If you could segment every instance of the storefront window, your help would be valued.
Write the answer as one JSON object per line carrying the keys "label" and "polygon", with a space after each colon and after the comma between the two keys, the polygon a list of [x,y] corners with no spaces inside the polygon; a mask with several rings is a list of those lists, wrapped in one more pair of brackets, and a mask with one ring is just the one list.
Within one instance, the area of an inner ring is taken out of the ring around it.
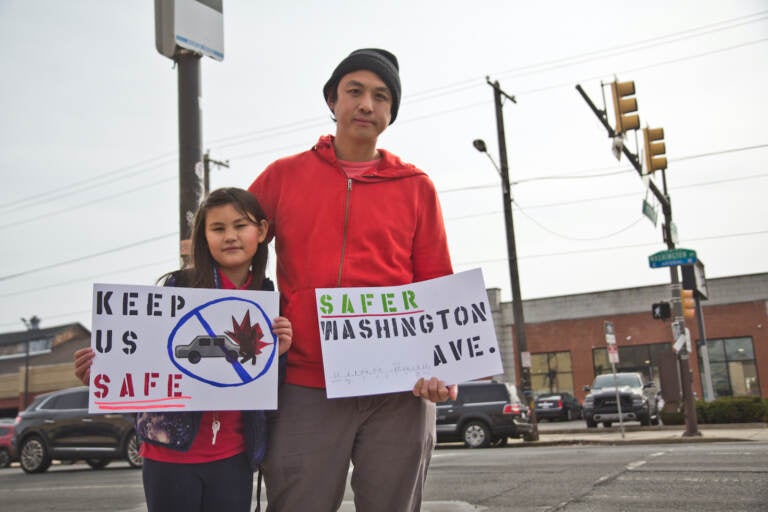
{"label": "storefront window", "polygon": [[573,394],[574,390],[572,365],[570,352],[556,352],[536,354],[531,354],[531,375],[532,387],[534,394],[561,392],[568,392]]}
{"label": "storefront window", "polygon": [[[707,347],[709,356],[711,377],[714,390],[716,397],[733,396],[760,396],[759,383],[758,379],[752,339],[747,337],[707,340]],[[703,368],[703,363],[699,354],[699,368]],[[700,373],[703,380],[703,372]]]}
{"label": "storefront window", "polygon": [[[655,382],[657,386],[660,386],[659,370],[659,359],[658,355],[660,352],[670,350],[671,343],[656,343],[654,344],[623,346],[619,345],[619,361],[616,365],[616,372],[639,372],[643,374],[647,380]],[[606,348],[597,348],[593,350],[593,363],[596,376],[597,375],[613,372],[611,366]]]}

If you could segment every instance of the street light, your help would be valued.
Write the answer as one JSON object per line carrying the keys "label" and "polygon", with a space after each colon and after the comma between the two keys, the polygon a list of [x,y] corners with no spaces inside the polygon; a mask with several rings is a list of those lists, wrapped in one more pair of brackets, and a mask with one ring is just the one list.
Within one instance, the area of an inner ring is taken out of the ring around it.
{"label": "street light", "polygon": [[[29,385],[30,339],[27,338],[25,346],[25,373],[24,388],[23,409],[26,409],[29,402]],[[41,321],[40,318],[35,315],[28,320],[24,318],[20,318],[29,331],[34,331],[39,330],[39,326]]]}
{"label": "street light", "polygon": [[[512,211],[512,198],[508,170],[504,135],[500,109],[500,98],[497,93],[497,122],[499,133],[501,167],[499,167],[487,151],[487,146],[482,139],[473,140],[473,145],[478,151],[487,155],[502,179],[502,186],[510,277],[512,294],[513,318],[517,351],[516,357],[520,371],[519,384],[525,400],[529,405],[532,422],[534,429],[530,440],[538,440],[538,431],[530,377],[530,366],[523,364],[523,353],[528,352],[522,300],[519,282],[519,277]],[[496,89],[498,92],[498,86],[496,82]]]}

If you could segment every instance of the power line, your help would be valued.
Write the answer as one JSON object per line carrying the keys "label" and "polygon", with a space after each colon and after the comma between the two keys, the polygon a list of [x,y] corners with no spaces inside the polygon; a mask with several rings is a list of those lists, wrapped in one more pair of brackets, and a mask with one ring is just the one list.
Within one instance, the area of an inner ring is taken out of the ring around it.
{"label": "power line", "polygon": [[[12,209],[24,208],[64,196],[68,196],[71,192],[66,192],[79,186],[84,186],[79,190],[74,191],[79,192],[124,179],[139,174],[146,172],[166,164],[174,161],[177,157],[165,162],[160,162],[153,166],[120,176],[114,177],[136,167],[140,167],[149,163],[167,158],[171,153],[129,165],[94,176],[45,192],[41,192],[0,205],[0,208],[7,208]],[[106,180],[106,178],[111,178],[110,180],[100,184],[92,182],[100,180]],[[11,208],[22,203],[24,203],[16,208]]]}
{"label": "power line", "polygon": [[[518,259],[526,259],[548,257],[556,257],[573,255],[578,254],[601,253],[611,251],[649,247],[657,247],[659,242],[650,242],[646,243],[630,244],[597,248],[577,249],[575,250],[533,254],[518,256]],[[686,239],[684,243],[690,243],[713,240],[732,238],[764,235],[768,234],[768,230],[758,231],[719,235]],[[466,266],[475,265],[483,263],[493,263],[506,262],[506,258],[492,258],[494,259],[479,260],[464,262],[456,262],[455,266]]]}
{"label": "power line", "polygon": [[[582,62],[570,62],[589,56],[599,55],[623,49],[627,50],[641,44],[656,46],[731,28],[764,20],[768,11],[762,11],[757,13],[710,24],[658,37],[576,55],[529,65],[498,73],[495,75],[507,75],[511,73],[520,73],[514,77],[539,73],[559,67],[564,67]],[[176,152],[171,152],[110,171],[46,192],[0,204],[0,208],[8,208],[23,203],[23,208],[68,195],[61,193],[83,185],[87,185],[73,192],[81,192],[131,176],[145,172],[176,159]],[[211,145],[219,143],[217,148],[229,147],[248,143],[257,138],[263,139],[294,132],[298,130],[317,127],[327,122],[327,117],[317,117],[289,123],[242,134],[222,137],[210,141]],[[413,93],[407,103],[421,101],[444,94],[435,92],[470,83],[470,80]],[[409,119],[403,122],[415,122],[458,111],[474,108],[487,103],[479,102]],[[636,69],[643,69],[729,50],[749,44],[764,42],[768,39],[762,39],[748,43],[655,64]],[[172,160],[116,178],[116,174],[169,157],[173,157]],[[246,158],[281,151],[276,149],[247,153],[236,158]],[[528,94],[553,88],[573,85],[570,83],[530,90],[518,94]],[[721,25],[743,21],[752,18],[758,18],[733,25],[703,32],[702,30]],[[552,66],[556,66],[541,70],[541,66]],[[304,147],[297,144],[288,148]],[[481,85],[478,80],[472,87]],[[93,183],[105,179],[105,183]],[[694,33],[683,37],[677,36]]]}
{"label": "power line", "polygon": [[[85,281],[91,281],[97,278],[98,276],[91,275],[91,276],[82,277],[62,282],[50,284],[36,288],[26,288],[15,292],[0,294],[0,298],[3,298],[37,292]],[[178,262],[178,258],[172,260],[170,259],[143,264],[107,272],[111,275],[138,270],[143,268],[152,267],[167,263],[170,265],[172,261]],[[102,275],[106,273],[104,272],[99,274]]]}
{"label": "power line", "polygon": [[[178,234],[172,233],[148,239],[125,246],[98,253],[83,256],[79,258],[42,267],[7,276],[0,277],[0,281],[22,276],[38,271],[57,267],[133,247]],[[540,205],[527,206],[526,209],[544,208],[584,203],[635,196],[635,192],[624,194],[595,197],[584,199],[556,202]],[[768,173],[756,175],[703,182],[675,187],[679,189],[690,188],[750,179],[768,177]],[[768,144],[723,150],[700,155],[692,155],[680,158],[680,160],[697,158],[701,156],[713,156],[737,151],[768,147]],[[476,189],[497,188],[499,184],[490,184],[486,185],[478,185],[442,190],[438,193],[448,193]],[[537,221],[528,213],[521,208],[520,203],[516,201],[513,206],[541,228],[557,236],[564,238],[569,238],[547,228]],[[606,238],[627,230],[638,222],[636,221],[630,225],[614,233],[594,238],[570,238],[574,240],[596,240]],[[459,220],[472,217],[499,214],[498,210],[493,212],[448,218],[446,220]],[[0,229],[10,226],[8,225],[1,225]],[[556,177],[547,177],[548,180]],[[168,180],[161,180],[160,183]]]}
{"label": "power line", "polygon": [[0,281],[4,281],[28,275],[36,272],[53,268],[97,257],[135,247],[159,240],[173,236],[178,236],[178,232],[173,232],[147,239],[137,242],[108,250],[84,256],[61,262],[55,263],[41,267],[3,276],[0,276]]}
{"label": "power line", "polygon": [[[585,57],[596,56],[621,49],[628,50],[624,53],[637,50],[632,47],[658,42],[655,46],[711,33],[765,20],[768,11],[761,11],[756,13],[697,27],[674,33],[597,50],[575,55],[527,65],[504,71],[491,73],[495,76],[503,76],[518,73],[513,77],[518,77],[572,65],[572,60],[576,63],[583,63],[594,59],[584,60]],[[484,82],[484,78],[478,77],[438,87],[417,92],[409,95],[410,101],[421,101],[434,97],[461,91],[480,86],[480,81]],[[714,30],[668,41],[663,40],[694,32],[699,32],[720,25],[742,21],[750,18],[758,18],[753,20]],[[615,52],[608,56],[616,56]],[[541,67],[549,67],[542,71]],[[426,98],[418,99],[424,95]]]}
{"label": "power line", "polygon": [[[577,254],[602,253],[609,251],[613,251],[646,247],[658,247],[658,242],[649,242],[651,243],[628,244],[617,246],[556,252],[552,253],[541,253],[518,256],[518,259],[524,259],[567,256]],[[763,235],[768,234],[768,230],[758,231],[694,238],[685,240],[686,243],[740,237]],[[479,264],[506,262],[506,258],[493,258],[495,259],[478,260],[466,262],[455,262],[453,266],[462,267],[481,265]],[[46,318],[55,318],[70,317],[92,312],[90,310],[84,310],[80,311],[65,313],[49,316]],[[15,325],[15,322],[12,323],[0,324],[0,327]]]}
{"label": "power line", "polygon": [[58,214],[69,213],[75,210],[91,206],[95,204],[117,198],[121,198],[129,194],[139,191],[144,191],[148,188],[176,179],[175,177],[171,177],[136,187],[128,190],[124,190],[112,195],[99,197],[86,203],[81,203],[77,205],[50,212],[33,217],[0,225],[0,229],[12,227],[17,227],[37,220],[46,219]]}

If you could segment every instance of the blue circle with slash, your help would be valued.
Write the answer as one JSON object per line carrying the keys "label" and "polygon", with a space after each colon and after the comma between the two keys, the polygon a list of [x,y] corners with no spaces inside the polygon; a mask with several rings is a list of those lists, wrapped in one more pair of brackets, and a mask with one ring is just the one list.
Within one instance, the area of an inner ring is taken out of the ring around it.
{"label": "blue circle with slash", "polygon": [[[170,360],[184,374],[192,378],[217,387],[228,387],[241,386],[257,380],[265,374],[273,364],[278,344],[274,337],[270,320],[260,305],[252,301],[238,297],[225,297],[213,300],[197,307],[185,314],[178,322],[169,335],[167,349]],[[262,370],[255,377],[249,374],[237,359],[230,364],[238,376],[241,382],[229,383],[223,383],[211,380],[196,374],[179,364],[174,355],[174,349],[173,345],[177,332],[190,321],[197,321],[207,334],[212,337],[218,336],[213,328],[207,321],[205,317],[205,309],[228,301],[244,302],[256,308],[267,325],[266,334],[273,338],[272,349]]]}

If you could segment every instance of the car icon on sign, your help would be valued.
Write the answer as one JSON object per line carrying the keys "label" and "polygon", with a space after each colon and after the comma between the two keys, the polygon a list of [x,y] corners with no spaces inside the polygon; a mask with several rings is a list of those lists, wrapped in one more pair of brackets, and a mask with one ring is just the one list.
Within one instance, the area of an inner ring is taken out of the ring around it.
{"label": "car icon on sign", "polygon": [[194,338],[189,344],[176,346],[174,353],[176,358],[187,358],[191,364],[196,364],[204,357],[224,357],[228,363],[232,363],[236,361],[239,353],[239,346],[235,344],[225,336],[215,336],[201,335]]}

